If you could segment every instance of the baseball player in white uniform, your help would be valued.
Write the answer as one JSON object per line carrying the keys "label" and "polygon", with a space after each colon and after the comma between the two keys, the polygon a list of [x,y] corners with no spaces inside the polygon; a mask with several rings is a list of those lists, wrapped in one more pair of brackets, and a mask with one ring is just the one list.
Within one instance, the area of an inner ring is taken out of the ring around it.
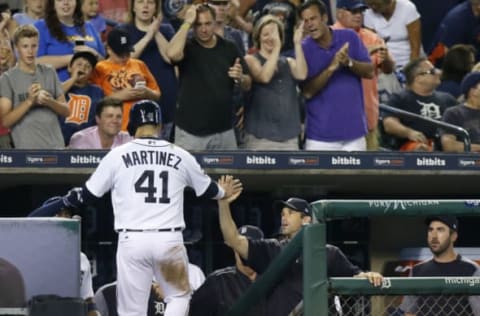
{"label": "baseball player in white uniform", "polygon": [[80,206],[84,203],[89,204],[111,190],[111,196],[114,213],[114,228],[118,232],[117,269],[117,287],[118,315],[123,316],[146,316],[151,283],[154,276],[164,291],[167,306],[165,316],[181,316],[187,314],[191,291],[188,278],[188,261],[181,231],[185,228],[183,216],[184,190],[187,186],[193,188],[197,196],[218,199],[226,198],[241,190],[241,183],[237,181],[221,187],[208,176],[204,172],[193,156],[185,150],[158,137],[161,131],[161,116],[160,107],[154,101],[143,100],[136,103],[131,109],[128,130],[135,139],[110,151],[102,160],[83,188],[70,190],[63,200],[65,205]]}

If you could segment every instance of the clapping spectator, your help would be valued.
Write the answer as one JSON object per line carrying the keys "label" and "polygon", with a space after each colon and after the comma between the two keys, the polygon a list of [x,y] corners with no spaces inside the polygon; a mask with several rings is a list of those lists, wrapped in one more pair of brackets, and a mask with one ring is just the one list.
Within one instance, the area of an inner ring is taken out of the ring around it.
{"label": "clapping spectator", "polygon": [[[233,113],[232,98],[235,89],[250,90],[251,78],[245,71],[246,66],[240,53],[233,43],[215,34],[215,10],[207,5],[193,5],[187,10],[184,22],[170,43],[167,52],[169,58],[179,66],[180,82],[179,103],[176,116],[175,143],[188,150],[228,150],[237,148],[232,119]],[[191,26],[193,26],[194,37],[186,40]]]}
{"label": "clapping spectator", "polygon": [[303,33],[303,22],[297,29],[294,35],[295,58],[281,56],[280,53],[284,39],[284,30],[283,23],[273,15],[265,15],[256,23],[253,33],[253,40],[258,52],[253,55],[249,55],[245,57],[250,72],[253,79],[252,88],[250,94],[250,102],[246,108],[245,119],[246,136],[245,141],[245,148],[253,150],[299,150],[298,140],[301,130],[300,107],[297,89],[297,80],[305,80],[307,73],[307,67],[301,44]]}
{"label": "clapping spectator", "polygon": [[351,151],[366,150],[365,136],[367,132],[361,78],[373,78],[374,69],[367,50],[355,32],[348,29],[336,29],[332,30],[326,25],[327,13],[325,5],[321,2],[316,0],[309,0],[300,7],[300,15],[304,22],[304,28],[307,35],[302,44],[308,67],[308,74],[307,79],[302,85],[302,91],[306,101],[306,136],[305,149],[310,150],[342,150]]}
{"label": "clapping spectator", "polygon": [[60,82],[55,72],[51,67],[41,64],[37,64],[36,55],[38,47],[38,32],[36,28],[30,25],[23,25],[16,30],[14,36],[14,43],[18,56],[18,62],[16,66],[4,73],[0,79],[0,115],[3,119],[3,125],[11,129],[14,148],[33,149],[45,149],[64,148],[64,142],[58,116],[68,116],[70,112],[65,100]]}
{"label": "clapping spectator", "polygon": [[162,88],[162,97],[158,103],[161,107],[163,123],[162,138],[166,140],[171,140],[177,100],[178,90],[178,80],[175,73],[175,68],[166,54],[166,50],[169,42],[175,33],[173,27],[167,23],[163,23],[163,16],[160,0],[132,0],[130,8],[130,17],[128,21],[124,26],[130,37],[134,46],[134,50],[131,56],[142,60],[149,68],[157,83]]}
{"label": "clapping spectator", "polygon": [[56,69],[60,80],[65,81],[69,76],[67,67],[74,53],[81,51],[88,51],[97,57],[98,60],[104,59],[105,53],[104,47],[99,35],[91,23],[85,22],[81,8],[81,4],[80,0],[47,0],[46,11],[45,18],[36,22],[34,26],[38,29],[40,36],[38,52],[38,62],[51,65]]}

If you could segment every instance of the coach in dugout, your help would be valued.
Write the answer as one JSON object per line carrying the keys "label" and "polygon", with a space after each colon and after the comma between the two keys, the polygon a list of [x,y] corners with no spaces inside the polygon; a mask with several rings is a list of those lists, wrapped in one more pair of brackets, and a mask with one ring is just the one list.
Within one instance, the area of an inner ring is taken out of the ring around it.
{"label": "coach in dugout", "polygon": [[[312,208],[307,201],[297,198],[291,198],[286,201],[278,201],[275,206],[278,206],[282,213],[282,234],[286,237],[280,241],[276,239],[253,240],[247,238],[239,233],[231,214],[230,205],[242,192],[238,192],[228,198],[218,202],[219,208],[219,220],[225,243],[238,253],[243,260],[259,274],[265,272],[270,264],[281,252],[287,243],[301,230],[302,226],[310,224],[312,220]],[[289,267],[282,280],[266,295],[266,316],[286,316],[303,300],[303,265],[302,260],[298,260]],[[378,286],[382,285],[383,276],[375,272],[363,272],[349,261],[339,248],[328,244],[326,248],[327,256],[327,277],[352,277],[367,278],[373,285]],[[234,180],[229,176],[224,176],[218,181],[219,185],[225,185]]]}

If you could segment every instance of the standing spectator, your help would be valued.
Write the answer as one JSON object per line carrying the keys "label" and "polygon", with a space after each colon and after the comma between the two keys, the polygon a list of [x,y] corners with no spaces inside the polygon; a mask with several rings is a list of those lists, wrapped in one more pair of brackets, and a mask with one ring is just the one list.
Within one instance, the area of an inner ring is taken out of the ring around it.
{"label": "standing spectator", "polygon": [[123,109],[122,130],[126,130],[129,118],[130,107],[137,101],[143,99],[147,99],[157,101],[160,97],[160,90],[155,79],[145,63],[139,59],[131,58],[131,53],[133,49],[132,43],[128,33],[125,29],[119,27],[110,31],[107,38],[107,46],[108,58],[97,63],[92,76],[92,81],[98,85],[103,89],[105,95],[123,101]]}
{"label": "standing spectator", "polygon": [[82,0],[82,5],[81,9],[84,16],[84,20],[90,22],[94,28],[100,36],[103,42],[105,40],[107,25],[105,18],[99,13],[99,0]]}
{"label": "standing spectator", "polygon": [[97,62],[96,57],[88,51],[74,53],[68,68],[70,78],[63,82],[62,86],[67,100],[71,115],[61,120],[61,124],[65,145],[68,146],[71,136],[76,132],[95,124],[95,109],[97,102],[101,100],[104,96],[103,91],[96,85],[89,83],[92,72]]}
{"label": "standing spectator", "polygon": [[[440,120],[446,108],[456,105],[457,101],[449,94],[435,90],[440,83],[440,72],[425,58],[418,58],[408,63],[403,70],[406,77],[406,88],[400,92],[392,95],[387,103],[393,107],[426,117],[431,119]],[[436,126],[413,118],[402,117],[397,114],[391,113],[387,113],[383,121],[384,128],[386,133],[396,137],[399,142],[400,150],[405,151],[433,151],[437,130]]]}
{"label": "standing spectator", "polygon": [[38,62],[51,65],[56,69],[60,80],[65,81],[69,76],[67,67],[74,53],[80,51],[88,51],[96,56],[98,60],[103,59],[105,52],[102,42],[99,35],[91,23],[85,22],[81,8],[81,0],[47,0],[46,10],[45,18],[38,21],[33,25],[39,30],[40,38],[38,52]]}
{"label": "standing spectator", "polygon": [[439,91],[447,92],[457,99],[461,96],[461,83],[463,79],[472,69],[475,64],[475,59],[476,51],[474,47],[470,45],[460,44],[456,44],[449,49],[444,58],[442,64],[442,68],[441,83],[437,89]]}
{"label": "standing spectator", "polygon": [[[14,66],[15,62],[15,56],[13,51],[10,37],[7,32],[2,32],[4,33],[0,33],[0,75],[4,73],[12,67]],[[10,130],[2,125],[2,120],[0,116],[0,149],[7,149],[12,148],[12,143],[10,134]]]}
{"label": "standing spectator", "polygon": [[127,31],[134,47],[131,57],[141,59],[148,67],[162,91],[162,96],[159,102],[162,110],[163,127],[162,132],[162,138],[166,140],[172,140],[173,125],[177,103],[178,87],[178,80],[175,73],[175,68],[171,63],[166,54],[166,50],[169,42],[174,35],[175,31],[170,24],[162,23],[163,17],[160,0],[133,0],[130,9],[130,16],[128,22],[124,26]]}
{"label": "standing spectator", "polygon": [[32,149],[45,149],[64,148],[64,142],[59,122],[58,115],[66,117],[70,112],[65,100],[60,82],[55,72],[51,67],[37,63],[36,56],[39,38],[39,34],[36,28],[30,25],[23,25],[15,31],[13,40],[18,56],[17,65],[2,75],[0,79],[0,115],[3,119],[3,125],[11,130],[12,139],[15,148]]}
{"label": "standing spectator", "polygon": [[[249,239],[239,233],[231,214],[230,203],[236,199],[241,192],[219,202],[219,220],[222,233],[226,244],[239,254],[246,264],[259,274],[265,272],[272,261],[278,256],[289,241],[306,225],[310,224],[312,219],[312,208],[307,201],[297,198],[291,198],[286,201],[278,201],[275,206],[281,209],[282,219],[282,232],[287,238],[281,241],[274,239],[259,239],[255,240]],[[266,298],[267,303],[266,312],[261,315],[268,316],[286,316],[303,299],[303,260],[296,260],[285,273],[286,277],[282,278],[279,282],[268,294]],[[331,245],[326,245],[327,265],[327,276],[332,277],[353,277],[366,278],[376,286],[381,285],[383,277],[377,272],[363,272],[349,261],[340,249]],[[229,181],[229,177],[220,177],[219,185],[226,185]]]}
{"label": "standing spectator", "polygon": [[121,125],[123,114],[123,104],[121,101],[106,97],[96,104],[95,113],[96,126],[88,127],[73,134],[69,144],[69,148],[74,149],[110,149],[126,143],[133,138],[126,132],[121,130]]}
{"label": "standing spectator", "polygon": [[415,0],[411,0],[415,5],[421,17],[422,41],[422,46],[428,54],[431,51],[434,38],[443,19],[453,7],[466,0],[449,0],[435,1]]}
{"label": "standing spectator", "polygon": [[[233,43],[215,34],[215,10],[207,5],[193,5],[186,12],[184,22],[171,41],[167,52],[170,59],[179,66],[180,81],[179,102],[176,116],[175,143],[188,150],[227,150],[236,149],[237,145],[233,128],[233,93],[236,88],[246,91],[250,88],[251,82],[250,76],[244,73],[245,66],[241,55]],[[194,37],[187,40],[188,31],[193,24]]]}
{"label": "standing spectator", "polygon": [[[410,276],[413,277],[480,277],[480,269],[479,265],[471,260],[461,256],[454,250],[454,244],[457,240],[458,236],[458,222],[455,216],[448,215],[440,215],[428,217],[425,222],[427,226],[427,237],[428,245],[433,256],[432,258],[417,264],[412,268]],[[424,315],[443,315],[448,312],[449,315],[479,315],[480,311],[480,296],[453,296],[447,297],[435,296],[406,296],[400,307],[405,312],[405,316]]]}
{"label": "standing spectator", "polygon": [[45,14],[45,8],[46,0],[24,0],[24,7],[23,12],[14,13],[13,17],[19,26],[20,25],[29,24],[33,24],[37,21],[43,18]]}
{"label": "standing spectator", "polygon": [[303,49],[308,67],[308,74],[307,79],[302,86],[302,92],[306,99],[306,138],[305,149],[310,150],[366,150],[365,136],[367,132],[361,78],[373,78],[374,68],[370,60],[367,49],[360,40],[356,33],[348,29],[336,29],[332,30],[326,25],[327,18],[326,9],[322,1],[309,0],[300,7],[300,15],[304,22],[304,29],[308,35],[303,42]]}
{"label": "standing spectator", "polygon": [[[226,315],[238,299],[240,299],[250,286],[256,279],[257,273],[243,262],[238,253],[234,250],[235,261],[235,265],[214,271],[210,274],[202,285],[193,294],[190,304],[190,311],[189,316],[219,316]],[[249,239],[254,240],[263,239],[264,235],[262,231],[257,226],[245,225],[238,229],[239,234]],[[257,304],[248,315],[252,315],[263,316],[265,312],[263,304]]]}
{"label": "standing spectator", "polygon": [[[474,152],[480,152],[480,72],[472,72],[463,79],[461,86],[461,91],[465,97],[465,103],[449,108],[444,112],[442,120],[446,122],[466,129],[470,136],[471,143],[471,150]],[[441,135],[442,149],[446,152],[464,152],[464,144],[458,140],[456,136],[447,131],[442,131]]]}
{"label": "standing spectator", "polygon": [[232,41],[240,52],[241,56],[244,56],[246,52],[246,48],[244,44],[242,31],[241,31],[226,24],[227,23],[229,8],[233,5],[230,0],[209,0],[208,4],[214,8],[215,12],[215,33],[221,37],[228,40]]}
{"label": "standing spectator", "polygon": [[253,40],[258,52],[253,55],[249,55],[245,57],[250,72],[253,80],[249,103],[246,108],[245,119],[245,148],[252,150],[299,150],[298,140],[301,130],[300,107],[297,89],[297,80],[305,80],[307,73],[307,67],[301,43],[303,32],[303,23],[297,29],[294,36],[295,58],[281,56],[280,53],[285,34],[282,21],[272,15],[265,15],[256,23],[253,33]]}
{"label": "standing spectator", "polygon": [[445,55],[449,48],[456,44],[463,44],[472,45],[476,50],[476,61],[479,61],[480,55],[480,0],[467,0],[452,8],[444,18],[441,23],[434,40],[433,48],[429,55],[429,59],[436,65]]}
{"label": "standing spectator", "polygon": [[378,130],[377,130],[379,115],[378,76],[380,72],[388,74],[394,70],[394,62],[383,40],[378,35],[362,26],[363,22],[363,13],[367,8],[366,4],[361,0],[337,0],[336,22],[332,27],[335,29],[341,29],[348,28],[354,30],[368,50],[371,59],[374,66],[374,76],[372,79],[362,78],[363,95],[368,131],[366,141],[368,150],[377,150],[379,145],[378,142]]}
{"label": "standing spectator", "polygon": [[420,16],[414,4],[409,0],[366,0],[367,5],[370,7],[365,13],[364,21],[365,27],[372,29],[381,37],[385,40],[390,51],[398,68],[402,68],[411,60],[419,57],[422,53]]}

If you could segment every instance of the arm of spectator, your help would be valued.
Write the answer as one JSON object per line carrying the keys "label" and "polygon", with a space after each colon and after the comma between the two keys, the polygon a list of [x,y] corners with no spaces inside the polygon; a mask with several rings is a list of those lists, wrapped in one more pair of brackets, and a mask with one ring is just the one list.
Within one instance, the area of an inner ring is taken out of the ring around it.
{"label": "arm of spectator", "polygon": [[165,38],[161,32],[157,32],[155,35],[155,41],[157,44],[158,49],[160,54],[166,63],[171,63],[171,61],[167,54],[167,50],[169,45],[169,43],[166,38]]}
{"label": "arm of spectator", "polygon": [[380,68],[383,73],[388,74],[392,73],[394,71],[395,63],[392,56],[389,52],[387,47],[382,39],[379,36],[377,43],[368,47],[367,48],[370,55],[374,64],[378,68]]}
{"label": "arm of spectator", "polygon": [[57,69],[65,67],[67,67],[73,55],[74,54],[70,54],[66,55],[47,55],[41,56],[36,58],[36,62],[40,64],[45,64],[50,65],[54,68]]}
{"label": "arm of spectator", "polygon": [[66,93],[72,88],[79,77],[79,72],[81,72],[81,70],[79,69],[75,69],[71,74],[70,78],[69,78],[63,82],[62,83],[62,90]]}
{"label": "arm of spectator", "polygon": [[265,63],[262,66],[260,62],[254,55],[249,55],[245,56],[245,60],[249,69],[249,71],[254,81],[265,84],[270,82],[276,70],[280,54],[281,47],[281,43],[280,36],[278,32],[278,28],[273,28],[272,35],[273,47],[271,55],[267,58]]}
{"label": "arm of spectator", "polygon": [[71,114],[70,110],[66,102],[65,96],[63,94],[59,95],[56,99],[52,97],[50,93],[49,93],[45,90],[41,90],[38,95],[37,100],[38,100],[38,104],[44,106],[48,107],[60,116],[67,117]]}
{"label": "arm of spectator", "polygon": [[383,279],[383,275],[379,273],[370,271],[368,272],[361,272],[353,277],[356,278],[365,278],[373,285],[377,287],[381,286],[382,284]]}
{"label": "arm of spectator", "polygon": [[168,46],[167,51],[167,55],[170,60],[174,62],[177,62],[182,60],[184,56],[184,50],[186,43],[187,38],[190,28],[196,20],[197,10],[198,5],[191,5],[188,9],[185,15],[185,18],[183,23],[180,27],[177,32],[171,40]]}
{"label": "arm of spectator", "polygon": [[250,75],[244,73],[240,58],[236,58],[234,64],[229,68],[228,72],[228,76],[234,80],[237,85],[238,83],[240,87],[243,91],[247,91],[251,88],[251,84],[252,80],[250,76]]}
{"label": "arm of spectator", "polygon": [[[458,141],[455,135],[451,134],[443,134],[441,137],[441,142],[443,151],[446,152],[453,152],[460,153],[464,152],[464,143],[460,141]],[[480,144],[471,144],[471,151],[474,152],[480,152]]]}
{"label": "arm of spectator", "polygon": [[409,140],[422,143],[427,144],[427,138],[423,133],[416,130],[410,128],[402,124],[398,118],[394,117],[386,117],[383,121],[384,128],[387,133],[400,138],[409,139]]}
{"label": "arm of spectator", "polygon": [[141,93],[139,92],[140,88],[124,88],[124,89],[113,92],[109,95],[109,97],[121,100],[122,101],[127,101],[136,99],[140,98]]}
{"label": "arm of spectator", "polygon": [[159,100],[161,95],[160,91],[154,90],[148,87],[144,87],[140,88],[133,88],[135,96],[134,99],[148,99],[152,100],[157,101]]}
{"label": "arm of spectator", "polygon": [[407,30],[410,47],[411,51],[410,56],[410,60],[412,60],[419,57],[420,56],[421,42],[421,25],[420,18],[407,25]]}
{"label": "arm of spectator", "polygon": [[293,77],[298,80],[305,80],[308,73],[308,69],[303,50],[301,43],[303,38],[304,26],[303,20],[297,27],[294,33],[294,37],[293,38],[295,54],[295,59],[288,58],[290,69]]}
{"label": "arm of spectator", "polygon": [[155,37],[158,32],[159,34],[159,29],[161,22],[161,18],[159,15],[158,17],[154,17],[151,23],[148,27],[147,31],[143,37],[134,45],[134,50],[131,55],[132,58],[139,58],[150,41]]}
{"label": "arm of spectator", "polygon": [[[224,199],[218,200],[219,214],[219,218],[220,226],[225,243],[234,250],[239,253],[242,258],[247,259],[248,255],[248,241],[246,237],[238,233],[237,227],[232,217],[230,206],[231,203],[238,198],[241,193],[241,191],[234,194],[229,197]],[[223,187],[229,185],[235,180],[230,176],[223,176],[218,180],[218,184]]]}
{"label": "arm of spectator", "polygon": [[314,96],[326,85],[330,78],[339,67],[338,61],[334,58],[331,63],[326,69],[316,76],[307,81],[303,86],[302,91],[303,95],[306,99],[310,99]]}
{"label": "arm of spectator", "polygon": [[245,17],[251,8],[255,5],[256,1],[257,0],[240,0],[239,2],[238,15],[242,17]]}
{"label": "arm of spectator", "polygon": [[372,79],[374,78],[374,67],[372,63],[370,62],[363,62],[350,59],[350,62],[349,62],[351,66],[349,67],[352,72],[361,78]]}
{"label": "arm of spectator", "polygon": [[11,99],[4,97],[0,97],[0,117],[2,117],[2,125],[7,128],[11,128],[13,126],[24,117],[34,104],[37,97],[41,89],[40,84],[36,83],[33,83],[28,90],[28,95],[27,99],[22,102],[18,105],[14,107],[13,106]]}

